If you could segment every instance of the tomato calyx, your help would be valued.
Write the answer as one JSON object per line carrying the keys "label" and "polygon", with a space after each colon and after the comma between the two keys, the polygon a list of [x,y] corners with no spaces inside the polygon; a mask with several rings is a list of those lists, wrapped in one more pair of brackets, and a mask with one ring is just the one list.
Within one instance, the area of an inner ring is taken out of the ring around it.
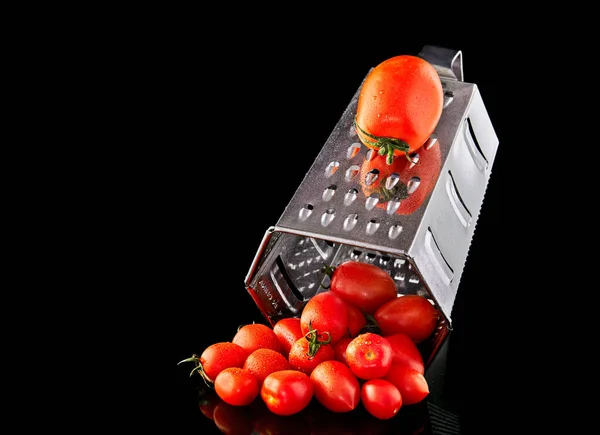
{"label": "tomato calyx", "polygon": [[371,134],[362,129],[355,120],[354,124],[358,131],[358,133],[373,140],[368,140],[363,137],[360,138],[366,143],[378,150],[378,154],[382,156],[386,156],[386,162],[389,166],[393,163],[395,150],[403,152],[410,163],[415,164],[418,162],[412,160],[409,154],[410,147],[408,143],[398,138],[388,137],[382,137]]}
{"label": "tomato calyx", "polygon": [[311,359],[315,356],[321,345],[325,345],[331,343],[331,336],[329,332],[325,332],[321,334],[327,334],[328,339],[324,340],[319,340],[319,335],[318,331],[312,327],[312,320],[309,323],[309,330],[304,337],[309,343],[308,348],[307,356]]}
{"label": "tomato calyx", "polygon": [[[329,264],[324,263],[323,268],[322,266],[321,272],[330,278],[332,277],[334,270],[335,272],[335,267],[333,266],[327,265]],[[330,285],[323,285],[321,282],[321,287],[327,289],[331,288],[330,287]]]}
{"label": "tomato calyx", "polygon": [[207,374],[206,374],[200,361],[200,357],[193,353],[192,357],[184,359],[178,363],[178,365],[182,363],[189,362],[195,362],[195,367],[191,371],[189,375],[190,377],[194,375],[194,373],[198,373],[202,378],[207,386],[212,389],[214,386],[214,380],[210,379]]}

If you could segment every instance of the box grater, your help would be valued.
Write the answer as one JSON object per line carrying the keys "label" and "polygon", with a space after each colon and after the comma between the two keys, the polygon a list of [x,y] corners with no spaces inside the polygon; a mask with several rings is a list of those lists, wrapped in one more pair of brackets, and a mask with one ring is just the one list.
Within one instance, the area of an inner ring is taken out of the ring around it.
{"label": "box grater", "polygon": [[[271,326],[284,317],[300,316],[303,307],[310,298],[326,289],[329,277],[321,271],[324,264],[335,266],[349,259],[376,264],[392,276],[397,286],[398,295],[417,294],[425,296],[442,312],[435,332],[426,342],[419,344],[427,367],[452,329],[452,309],[498,146],[498,140],[476,84],[463,81],[462,51],[427,45],[417,54],[434,66],[440,78],[444,92],[444,109],[435,130],[420,152],[438,147],[441,158],[440,170],[429,194],[418,208],[408,215],[395,213],[402,200],[391,200],[383,207],[376,204],[382,199],[375,194],[366,196],[360,187],[377,177],[377,171],[365,173],[360,169],[377,154],[358,140],[354,124],[360,85],[353,97],[275,225],[267,229],[245,279],[245,287]],[[415,192],[422,180],[415,178],[407,182],[407,193]],[[401,174],[392,174],[386,182],[392,182]],[[418,151],[411,157],[418,162]]]}

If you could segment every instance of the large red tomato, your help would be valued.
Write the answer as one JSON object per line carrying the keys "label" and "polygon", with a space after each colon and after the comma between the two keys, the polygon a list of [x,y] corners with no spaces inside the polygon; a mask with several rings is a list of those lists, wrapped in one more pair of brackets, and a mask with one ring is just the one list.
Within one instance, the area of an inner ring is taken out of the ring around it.
{"label": "large red tomato", "polygon": [[264,324],[256,323],[242,325],[237,331],[232,340],[233,343],[237,344],[247,350],[249,354],[260,348],[268,348],[276,351],[281,352],[281,347],[277,336],[271,327]]}
{"label": "large red tomato", "polygon": [[400,392],[396,386],[389,381],[382,379],[372,379],[364,383],[361,388],[361,401],[368,412],[377,418],[384,420],[390,419],[395,416],[402,406],[402,397]]}
{"label": "large red tomato", "polygon": [[313,384],[309,376],[302,372],[297,370],[283,370],[269,374],[265,379],[260,390],[260,394],[262,399],[270,411],[278,415],[286,416],[296,414],[305,408],[310,402],[313,396],[314,388]]}
{"label": "large red tomato", "polygon": [[260,348],[251,353],[247,358],[242,368],[249,370],[257,379],[260,387],[266,377],[266,376],[273,372],[288,369],[290,369],[290,365],[288,359],[280,353],[271,349],[265,348]]}
{"label": "large red tomato", "polygon": [[416,344],[408,335],[401,333],[385,336],[392,348],[392,363],[406,365],[412,368],[422,374],[424,374],[424,363],[422,355]]}
{"label": "large red tomato", "polygon": [[328,339],[324,340],[315,331],[297,341],[292,347],[289,354],[288,359],[291,368],[297,370],[301,371],[309,376],[314,368],[323,361],[331,360],[335,358],[335,348],[330,344]]}
{"label": "large red tomato", "polygon": [[427,298],[419,295],[405,295],[386,303],[377,310],[374,317],[381,331],[382,335],[386,336],[398,333],[403,333],[409,336],[415,343],[419,343],[430,337],[433,333],[436,327],[439,317],[439,312]]}
{"label": "large red tomato", "polygon": [[314,396],[322,405],[331,411],[342,413],[354,410],[360,402],[360,384],[357,377],[353,374],[349,367],[341,362],[334,360],[330,360],[321,363],[313,370],[310,376],[314,386]]}
{"label": "large red tomato", "polygon": [[372,314],[383,304],[397,297],[397,290],[396,285],[393,279],[387,272],[375,265],[352,260],[348,260],[333,268],[327,270],[330,275],[330,281],[329,290],[349,304],[353,305],[368,314]]}
{"label": "large red tomato", "polygon": [[386,155],[390,164],[395,156],[403,154],[407,156],[421,147],[435,130],[443,111],[443,91],[440,78],[433,65],[418,56],[400,55],[385,60],[373,68],[362,83],[358,99],[355,123],[360,140],[368,147],[379,150],[379,154]]}
{"label": "large red tomato", "polygon": [[200,374],[207,382],[213,383],[217,375],[223,370],[230,367],[242,367],[249,353],[246,349],[232,342],[217,342],[207,347],[199,356],[195,354],[191,357],[180,361],[179,364],[186,362],[193,362],[196,364],[195,368],[191,371],[190,375],[196,372]]}
{"label": "large red tomato", "polygon": [[401,394],[404,405],[411,405],[422,401],[429,393],[429,387],[426,378],[420,373],[405,365],[399,364],[393,364],[384,379],[392,383],[397,387]]}
{"label": "large red tomato", "polygon": [[282,349],[282,354],[287,357],[292,346],[297,340],[303,337],[303,335],[300,324],[300,319],[297,317],[292,317],[288,318],[283,318],[276,322],[273,328],[274,333],[277,335]]}
{"label": "large red tomato", "polygon": [[386,375],[392,363],[393,354],[393,350],[391,345],[386,338],[378,334],[368,332],[359,335],[350,342],[347,347],[345,353],[347,364],[355,375],[359,378],[365,380],[380,378]]}
{"label": "large red tomato", "polygon": [[328,334],[332,345],[347,334],[348,322],[348,309],[346,303],[335,292],[325,291],[314,296],[307,302],[302,311],[300,319],[302,333],[306,334],[310,331],[311,327],[318,331],[319,334]]}
{"label": "large red tomato", "polygon": [[[360,168],[360,181],[363,193],[367,197],[374,193],[378,194],[379,200],[375,207],[386,209],[392,207],[391,212],[401,215],[407,215],[416,211],[427,199],[435,186],[441,172],[442,163],[440,146],[436,143],[429,148],[423,147],[418,151],[419,157],[418,161],[414,164],[405,159],[395,159],[392,164],[388,164],[384,156],[376,155],[369,160],[365,158]],[[373,181],[373,177],[368,177],[368,173],[377,173],[377,178]],[[399,206],[396,200],[400,201]],[[395,184],[389,181],[393,180]]]}
{"label": "large red tomato", "polygon": [[260,388],[256,377],[247,369],[235,367],[230,367],[220,372],[217,376],[214,383],[215,391],[222,400],[231,405],[238,406],[244,406],[250,404],[257,396]]}

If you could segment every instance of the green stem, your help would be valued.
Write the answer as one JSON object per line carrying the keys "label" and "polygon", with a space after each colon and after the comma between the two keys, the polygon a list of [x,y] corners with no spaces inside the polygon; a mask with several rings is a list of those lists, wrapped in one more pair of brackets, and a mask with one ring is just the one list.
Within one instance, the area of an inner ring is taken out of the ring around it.
{"label": "green stem", "polygon": [[185,359],[179,362],[178,365],[182,363],[189,362],[195,362],[195,367],[191,371],[189,375],[190,377],[197,373],[201,376],[205,383],[209,388],[213,388],[214,381],[207,376],[200,361],[200,357],[194,353],[193,356]]}
{"label": "green stem", "polygon": [[312,321],[309,321],[309,331],[305,334],[304,338],[306,338],[309,343],[309,347],[307,355],[311,360],[315,356],[321,345],[329,344],[331,341],[331,336],[329,332],[323,332],[328,336],[327,340],[319,340],[318,335],[318,331],[312,327]]}
{"label": "green stem", "polygon": [[366,141],[371,146],[378,150],[378,154],[386,157],[386,163],[390,166],[393,162],[395,150],[404,152],[406,157],[409,162],[414,164],[417,163],[410,158],[409,153],[410,147],[408,143],[400,139],[391,137],[382,137],[370,134],[361,128],[354,119],[354,124],[361,134],[370,138],[374,141]]}

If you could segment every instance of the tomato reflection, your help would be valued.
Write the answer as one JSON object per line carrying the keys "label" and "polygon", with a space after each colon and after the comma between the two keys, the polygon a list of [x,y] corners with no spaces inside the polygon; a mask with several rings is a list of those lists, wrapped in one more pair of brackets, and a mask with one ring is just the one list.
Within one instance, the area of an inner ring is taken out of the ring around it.
{"label": "tomato reflection", "polygon": [[219,398],[214,391],[208,391],[199,397],[199,408],[203,415],[213,420],[216,426],[222,433],[230,435],[313,435],[352,435],[356,434],[369,435],[382,435],[392,433],[403,435],[417,435],[425,432],[427,415],[426,405],[422,403],[405,407],[394,417],[388,420],[381,420],[374,417],[360,404],[354,411],[342,414],[333,412],[324,407],[315,398],[302,412],[289,416],[280,416],[270,412],[262,400],[258,398],[247,406],[233,406],[226,403]]}

